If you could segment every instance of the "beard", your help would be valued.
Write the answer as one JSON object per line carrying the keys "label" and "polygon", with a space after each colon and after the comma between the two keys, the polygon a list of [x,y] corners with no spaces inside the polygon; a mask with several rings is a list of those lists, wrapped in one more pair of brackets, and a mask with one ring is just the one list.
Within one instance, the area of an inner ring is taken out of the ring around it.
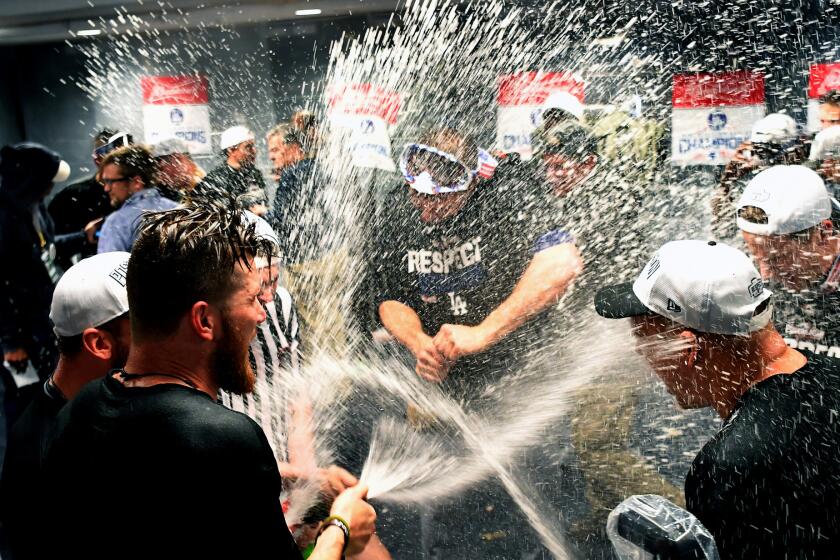
{"label": "beard", "polygon": [[129,354],[130,346],[119,339],[112,352],[110,369],[120,369],[125,367]]}
{"label": "beard", "polygon": [[223,336],[213,353],[211,361],[213,372],[220,389],[238,395],[244,395],[252,392],[255,386],[256,378],[249,359],[249,349],[250,339],[233,326],[226,315],[223,315]]}

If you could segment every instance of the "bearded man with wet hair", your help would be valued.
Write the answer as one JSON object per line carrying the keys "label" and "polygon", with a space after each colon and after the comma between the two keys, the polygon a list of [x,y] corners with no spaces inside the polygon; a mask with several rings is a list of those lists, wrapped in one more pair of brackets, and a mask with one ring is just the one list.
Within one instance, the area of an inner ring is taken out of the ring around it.
{"label": "bearded man with wet hair", "polygon": [[[51,539],[58,549],[49,557],[124,558],[154,558],[161,557],[300,558],[300,553],[287,527],[280,502],[281,479],[273,452],[262,429],[246,415],[227,409],[216,401],[220,389],[239,394],[253,390],[255,379],[248,358],[248,346],[266,315],[260,300],[264,291],[254,258],[272,255],[271,242],[257,233],[231,201],[230,207],[209,203],[183,207],[149,216],[142,226],[127,271],[128,302],[138,310],[131,315],[132,341],[127,365],[85,388],[60,416],[46,462],[50,507],[45,515],[58,520]],[[374,511],[364,500],[366,487],[360,484],[337,495],[311,558],[334,559],[362,550],[373,532]]]}

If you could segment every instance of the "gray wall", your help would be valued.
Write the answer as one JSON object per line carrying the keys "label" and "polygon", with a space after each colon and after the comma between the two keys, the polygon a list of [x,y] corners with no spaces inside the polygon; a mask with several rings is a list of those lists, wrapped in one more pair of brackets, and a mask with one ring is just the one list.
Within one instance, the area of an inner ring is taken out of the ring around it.
{"label": "gray wall", "polygon": [[[1,48],[0,56],[0,145],[23,140],[40,142],[58,151],[71,164],[74,178],[92,173],[91,139],[96,130],[106,127],[129,131],[142,140],[142,103],[139,79],[145,75],[171,75],[197,72],[208,76],[210,84],[210,113],[215,145],[220,131],[234,124],[249,124],[258,136],[259,164],[267,170],[264,135],[270,128],[309,102],[313,85],[320,82],[326,70],[329,43],[345,32],[358,33],[369,23],[369,18],[348,18],[328,21],[287,22],[267,23],[233,29],[215,29],[162,32],[142,38],[126,37],[83,42]],[[199,161],[207,170],[219,162],[219,157],[213,156]]]}

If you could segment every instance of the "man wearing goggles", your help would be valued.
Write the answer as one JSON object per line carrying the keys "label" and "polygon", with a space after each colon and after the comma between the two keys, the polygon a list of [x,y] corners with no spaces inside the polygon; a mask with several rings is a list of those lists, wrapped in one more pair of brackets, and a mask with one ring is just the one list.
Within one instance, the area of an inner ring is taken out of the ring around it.
{"label": "man wearing goggles", "polygon": [[[410,354],[417,374],[426,382],[438,384],[448,396],[464,403],[469,410],[490,413],[495,407],[494,397],[503,395],[503,378],[518,373],[525,364],[530,348],[547,339],[547,330],[554,327],[550,311],[575,278],[582,264],[572,237],[553,220],[560,219],[534,181],[518,181],[509,162],[496,170],[496,161],[468,137],[453,129],[432,130],[404,149],[399,163],[406,184],[391,193],[376,239],[377,307],[381,323]],[[501,536],[479,541],[483,544],[474,557],[510,557],[513,550],[529,555],[537,543],[526,523],[499,484],[487,481],[459,497],[459,506],[476,511],[476,515],[464,520],[454,520],[446,504],[436,509],[423,525],[424,542],[444,558],[455,554],[454,544],[489,534]],[[409,407],[408,420],[421,429],[435,411]]]}
{"label": "man wearing goggles", "polygon": [[543,214],[549,206],[527,201],[525,185],[500,184],[498,179],[489,182],[497,163],[487,152],[477,148],[473,141],[451,128],[429,131],[418,143],[406,146],[399,162],[409,195],[396,195],[390,215],[385,217],[378,252],[382,270],[378,301],[379,316],[386,329],[415,356],[417,374],[427,381],[444,385],[445,390],[468,398],[512,369],[514,363],[523,360],[529,343],[546,322],[546,311],[557,301],[577,275],[582,262],[571,237]]}

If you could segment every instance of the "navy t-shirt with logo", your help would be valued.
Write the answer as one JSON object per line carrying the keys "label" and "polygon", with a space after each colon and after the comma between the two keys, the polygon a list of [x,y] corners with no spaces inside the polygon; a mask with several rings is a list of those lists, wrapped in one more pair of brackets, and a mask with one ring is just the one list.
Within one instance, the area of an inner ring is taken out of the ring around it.
{"label": "navy t-shirt with logo", "polygon": [[[478,325],[509,296],[535,254],[549,247],[575,241],[559,224],[562,219],[548,202],[527,185],[511,181],[507,183],[497,180],[479,183],[462,209],[457,215],[438,223],[424,223],[409,198],[408,186],[402,185],[391,193],[391,209],[383,217],[377,240],[378,288],[377,305],[393,299],[410,307],[419,315],[425,333],[433,337],[444,324]],[[524,358],[530,345],[537,343],[550,313],[546,311],[532,319],[486,353],[462,359],[450,373],[450,379],[463,369],[486,371],[496,366],[501,369]]]}

